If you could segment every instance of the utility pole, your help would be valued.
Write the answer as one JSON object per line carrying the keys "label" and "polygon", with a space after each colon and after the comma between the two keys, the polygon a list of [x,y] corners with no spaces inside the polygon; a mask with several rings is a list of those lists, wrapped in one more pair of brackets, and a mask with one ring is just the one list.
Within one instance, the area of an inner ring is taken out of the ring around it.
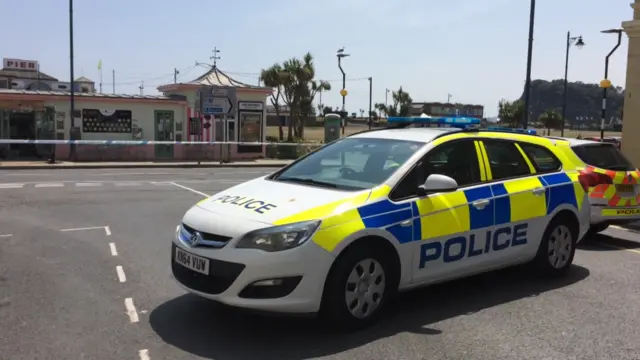
{"label": "utility pole", "polygon": [[451,100],[452,96],[449,92],[447,96],[448,96],[447,104],[448,103],[450,103],[450,98]]}
{"label": "utility pole", "polygon": [[530,12],[529,29],[528,44],[527,65],[525,86],[524,101],[523,128],[527,129],[528,125],[529,115],[530,95],[531,83],[532,58],[533,46],[533,38],[535,23],[535,0],[531,0],[530,5]]}
{"label": "utility pole", "polygon": [[213,54],[213,55],[209,58],[213,60],[213,69],[215,69],[217,65],[217,60],[221,59],[218,55],[220,52],[221,51],[216,48],[218,47],[214,47]]}
{"label": "utility pole", "polygon": [[368,78],[369,82],[369,103],[368,122],[368,126],[370,130],[372,126],[372,118],[371,114],[372,110],[372,77],[370,77]]}
{"label": "utility pole", "polygon": [[112,91],[114,95],[115,93],[115,70],[112,70]]}
{"label": "utility pole", "polygon": [[174,68],[174,84],[177,83],[177,76],[179,73],[180,72],[176,69],[178,68]]}
{"label": "utility pole", "polygon": [[139,85],[140,92],[141,97],[143,95],[144,85],[144,81],[142,81],[140,87]]}
{"label": "utility pole", "polygon": [[[70,48],[69,46],[70,54],[70,121],[71,125],[70,132],[70,140],[75,140],[76,135],[75,128],[75,101],[74,94],[75,90],[74,69],[74,46],[73,23],[73,0],[69,0],[69,38]],[[70,158],[75,161],[76,155],[76,146],[73,142],[70,147]]]}

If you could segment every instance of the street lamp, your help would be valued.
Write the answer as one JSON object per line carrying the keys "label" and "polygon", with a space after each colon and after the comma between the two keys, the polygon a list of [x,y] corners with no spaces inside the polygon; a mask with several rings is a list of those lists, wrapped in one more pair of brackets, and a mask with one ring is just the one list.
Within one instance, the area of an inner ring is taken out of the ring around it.
{"label": "street lamp", "polygon": [[606,113],[607,103],[607,89],[612,85],[608,78],[608,73],[609,59],[613,53],[617,50],[621,43],[623,29],[610,29],[608,30],[601,31],[601,33],[610,34],[617,34],[617,43],[613,49],[608,54],[605,59],[605,67],[604,80],[600,81],[600,85],[603,89],[603,95],[601,119],[600,130],[600,138],[602,142],[604,135],[604,130]]}
{"label": "street lamp", "polygon": [[566,49],[565,68],[564,83],[563,100],[562,113],[561,136],[564,136],[564,129],[566,116],[567,98],[568,71],[569,57],[569,52],[571,45],[575,43],[575,45],[579,50],[585,45],[582,36],[575,37],[571,37],[570,32],[567,32]]}
{"label": "street lamp", "polygon": [[345,112],[345,100],[348,93],[346,89],[346,75],[341,65],[341,59],[347,57],[351,55],[344,53],[344,47],[337,51],[338,66],[342,74],[342,88],[340,91],[342,98],[342,109],[341,113],[342,123],[342,136],[345,132],[345,125],[346,121]]}
{"label": "street lamp", "polygon": [[527,65],[525,86],[524,103],[523,128],[527,128],[529,116],[530,91],[531,87],[531,79],[533,44],[533,38],[535,23],[535,0],[531,0],[530,5],[530,12],[529,27],[528,42]]}

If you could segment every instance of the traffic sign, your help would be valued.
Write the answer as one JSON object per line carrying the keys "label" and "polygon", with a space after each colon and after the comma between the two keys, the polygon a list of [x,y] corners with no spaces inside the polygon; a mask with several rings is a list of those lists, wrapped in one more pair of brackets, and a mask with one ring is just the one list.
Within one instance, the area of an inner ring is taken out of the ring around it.
{"label": "traffic sign", "polygon": [[200,94],[202,114],[219,115],[228,115],[232,114],[236,106],[237,99],[236,96],[236,87],[207,86],[200,89]]}

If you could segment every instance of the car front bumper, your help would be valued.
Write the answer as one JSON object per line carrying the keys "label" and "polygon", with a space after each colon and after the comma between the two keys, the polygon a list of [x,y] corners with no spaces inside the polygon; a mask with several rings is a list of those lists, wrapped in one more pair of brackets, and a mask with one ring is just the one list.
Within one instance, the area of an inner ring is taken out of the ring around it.
{"label": "car front bumper", "polygon": [[[221,249],[191,247],[174,237],[171,248],[171,266],[173,276],[180,285],[191,293],[231,306],[263,311],[291,313],[311,313],[319,311],[326,277],[335,257],[330,253],[322,249],[310,240],[306,243],[296,248],[279,252],[269,252],[251,249],[238,249],[228,246]],[[193,255],[209,259],[209,274],[205,275],[189,269],[176,262],[176,247]]]}

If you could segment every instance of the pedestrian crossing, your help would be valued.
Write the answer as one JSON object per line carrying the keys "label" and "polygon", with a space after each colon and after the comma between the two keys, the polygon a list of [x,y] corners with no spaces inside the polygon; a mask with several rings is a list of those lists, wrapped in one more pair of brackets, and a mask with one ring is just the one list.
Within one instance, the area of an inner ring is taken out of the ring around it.
{"label": "pedestrian crossing", "polygon": [[0,192],[13,189],[27,189],[32,188],[45,190],[46,189],[75,188],[84,189],[107,188],[121,188],[150,187],[175,187],[174,182],[185,183],[195,183],[224,184],[228,185],[237,184],[247,180],[241,180],[226,179],[222,180],[198,180],[176,181],[124,181],[102,182],[93,181],[77,182],[71,182],[67,181],[57,182],[27,183],[0,183]]}

